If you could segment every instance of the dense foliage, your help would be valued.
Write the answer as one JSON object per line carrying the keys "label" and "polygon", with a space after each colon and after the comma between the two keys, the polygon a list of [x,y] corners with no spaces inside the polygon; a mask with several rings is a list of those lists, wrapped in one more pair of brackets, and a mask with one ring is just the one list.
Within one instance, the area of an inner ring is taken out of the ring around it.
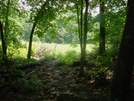
{"label": "dense foliage", "polygon": [[[74,101],[79,98],[83,101],[98,99],[101,101],[105,100],[97,97],[93,98],[91,97],[87,97],[88,94],[93,96],[92,90],[95,94],[94,88],[102,86],[107,89],[106,86],[110,84],[116,62],[116,60],[120,61],[119,60],[118,56],[121,39],[124,27],[126,23],[126,17],[128,9],[127,0],[111,0],[113,1],[105,0],[41,0],[0,0],[0,32],[1,36],[0,53],[0,90],[3,92],[0,92],[0,98],[4,97],[8,91],[12,92],[12,88],[19,89],[19,93],[24,90],[28,91],[31,90],[38,90],[44,87],[42,84],[45,84],[41,77],[40,76],[52,76],[51,72],[56,72],[55,76],[60,75],[59,71],[64,73],[67,69],[73,76],[73,79],[76,80],[76,84],[72,84],[72,80],[70,86],[69,84],[70,89],[66,89],[70,92],[69,95],[64,95],[56,93],[53,97],[56,96],[58,101]],[[90,92],[86,93],[84,98],[80,95],[76,89],[82,89],[86,90],[86,86]],[[45,70],[51,73],[42,75],[41,73],[46,73]],[[77,74],[81,78],[74,78]],[[52,71],[46,68],[55,69]],[[105,78],[110,75],[110,79]],[[51,77],[49,77],[50,81],[53,81]],[[69,99],[65,100],[67,96]],[[57,79],[60,81],[60,77]],[[91,87],[90,91],[88,87]],[[102,82],[106,84],[103,85]],[[100,95],[102,96],[106,94]]]}

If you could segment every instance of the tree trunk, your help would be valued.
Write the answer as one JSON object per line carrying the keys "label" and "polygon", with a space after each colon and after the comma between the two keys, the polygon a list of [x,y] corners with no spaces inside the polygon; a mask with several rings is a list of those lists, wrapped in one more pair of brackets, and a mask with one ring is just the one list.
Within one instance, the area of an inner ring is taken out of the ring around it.
{"label": "tree trunk", "polygon": [[85,61],[86,49],[87,39],[88,25],[88,0],[85,0],[86,4],[85,12],[84,23],[84,59]]}
{"label": "tree trunk", "polygon": [[37,22],[35,21],[32,28],[30,35],[29,43],[28,52],[27,58],[31,58],[32,46],[32,41],[34,32],[36,25]]}
{"label": "tree trunk", "polygon": [[80,62],[80,66],[79,77],[82,77],[84,74],[84,68],[83,55],[83,49],[82,51],[83,47],[83,0],[81,0],[81,5],[80,16],[79,29],[80,27],[79,33],[80,47],[81,55]]}
{"label": "tree trunk", "polygon": [[0,31],[1,35],[2,47],[3,54],[3,58],[2,56],[3,60],[3,64],[6,68],[8,65],[7,60],[8,62],[7,55],[7,48],[8,42],[7,44],[8,40],[7,37],[8,39],[9,28],[9,24],[8,20],[9,16],[10,4],[11,1],[9,0],[7,2],[5,16],[5,25],[3,29],[3,25],[1,21],[0,24],[0,29],[1,33]]}
{"label": "tree trunk", "polygon": [[6,48],[7,50],[6,46],[3,32],[3,26],[1,22],[0,23],[0,29],[1,37],[2,45],[3,55],[2,59],[3,57],[4,66],[8,65],[7,64],[7,53]]}
{"label": "tree trunk", "polygon": [[[87,17],[88,17],[88,0],[85,0],[85,3],[86,3],[86,8],[85,8],[85,16],[84,16],[84,36],[82,32],[82,28],[83,28],[82,24],[83,25],[82,22],[83,20],[82,20],[82,11],[81,11],[81,39],[80,39],[80,43],[81,43],[81,65],[80,65],[80,72],[79,72],[79,77],[83,77],[84,76],[84,66],[85,66],[85,63],[84,62],[85,62],[85,55],[86,55],[87,31],[88,31],[88,28],[87,27],[89,27],[87,26],[88,25],[88,20]],[[82,4],[83,5],[83,3]],[[83,8],[83,7],[82,7]],[[82,10],[83,10],[83,9]]]}
{"label": "tree trunk", "polygon": [[118,56],[116,67],[114,71],[113,80],[111,86],[111,101],[130,101],[130,87],[132,75],[133,68],[134,62],[134,1],[132,0],[128,0],[128,10],[127,14],[126,23],[124,29],[121,43]]}
{"label": "tree trunk", "polygon": [[[104,23],[105,25],[104,11],[104,2],[100,2],[100,28],[99,41],[99,55],[102,55],[105,51],[105,30]],[[100,0],[100,1],[101,1],[102,0]]]}

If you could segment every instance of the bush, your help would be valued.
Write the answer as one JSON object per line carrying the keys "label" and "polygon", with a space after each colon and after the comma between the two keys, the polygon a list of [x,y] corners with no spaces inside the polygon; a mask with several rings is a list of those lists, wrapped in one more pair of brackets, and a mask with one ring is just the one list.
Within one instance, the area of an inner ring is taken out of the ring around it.
{"label": "bush", "polygon": [[79,59],[79,57],[77,56],[79,56],[77,52],[74,50],[68,50],[70,51],[66,51],[63,55],[60,56],[57,62],[58,65],[72,65],[73,61],[75,61]]}

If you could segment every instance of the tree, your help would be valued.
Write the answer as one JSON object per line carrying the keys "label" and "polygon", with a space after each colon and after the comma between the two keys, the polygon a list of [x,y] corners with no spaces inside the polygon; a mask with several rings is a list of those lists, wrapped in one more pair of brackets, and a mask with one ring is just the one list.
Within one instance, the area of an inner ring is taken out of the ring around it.
{"label": "tree", "polygon": [[116,1],[108,1],[105,6],[105,14],[104,12],[105,20],[105,27],[106,31],[104,32],[106,32],[105,39],[106,48],[107,52],[111,51],[110,52],[112,56],[113,57],[117,57],[118,49],[119,51],[119,46],[121,42],[121,38],[123,31],[125,23],[126,13],[126,5],[127,5],[125,0],[118,0],[118,2]]}
{"label": "tree", "polygon": [[[3,25],[2,22],[0,22],[0,31],[1,31],[2,49],[3,50],[3,62],[4,62],[4,66],[6,66],[7,65],[7,43],[6,43],[7,34],[9,29],[8,28],[9,28],[9,25],[8,25],[8,17],[9,17],[9,7],[10,7],[10,0],[8,0],[6,4],[8,5],[6,6],[6,12],[5,12],[5,16],[2,17],[5,19],[5,27],[4,28],[5,28],[5,30],[3,29]],[[3,3],[4,6],[4,3]],[[3,33],[3,32],[5,32]],[[1,6],[2,6],[2,5]],[[1,11],[2,12],[2,11]],[[5,33],[5,34],[4,34]]]}
{"label": "tree", "polygon": [[2,48],[3,52],[2,50],[3,54],[3,58],[2,56],[3,62],[3,66],[6,66],[7,64],[7,53],[6,49],[8,49],[6,47],[5,40],[3,32],[3,26],[1,22],[0,23],[0,31],[2,44]]}
{"label": "tree", "polygon": [[29,44],[27,58],[29,58],[31,57],[32,44],[33,34],[36,26],[40,17],[43,17],[41,16],[45,14],[43,14],[44,12],[43,11],[45,5],[46,7],[46,2],[44,2],[41,7],[39,11],[38,11],[36,16],[35,16],[33,20],[34,20],[34,22],[30,33]]}
{"label": "tree", "polygon": [[[12,3],[11,0],[1,0],[0,3],[0,8],[1,6],[0,13],[1,13],[0,18],[1,36],[2,45],[3,55],[3,59],[5,60],[3,60],[5,64],[5,66],[7,65],[8,55],[9,51],[7,53],[7,49],[8,50],[10,50],[9,47],[13,42],[16,43],[19,43],[15,41],[17,40],[17,35],[18,37],[20,33],[21,36],[21,32],[23,28],[19,24],[16,19],[16,15],[17,17],[20,13],[21,15],[21,11],[19,11],[18,1],[16,0],[12,0]],[[14,44],[13,44],[14,46],[16,45]]]}
{"label": "tree", "polygon": [[37,22],[35,21],[33,25],[30,33],[29,44],[27,57],[28,58],[32,57],[31,56],[32,43],[33,35],[36,25]]}
{"label": "tree", "polygon": [[[57,15],[59,16],[54,20],[56,20],[55,22],[57,26],[58,31],[56,32],[58,33],[57,36],[57,40],[53,41],[59,43],[69,44],[73,43],[71,44],[75,43],[73,44],[78,44],[77,26],[76,19],[77,18],[76,14],[69,10],[65,13],[66,12],[59,14],[61,15]],[[48,36],[47,34],[46,36]]]}
{"label": "tree", "polygon": [[105,24],[104,11],[104,5],[105,7],[104,1],[102,1],[100,0],[100,28],[99,41],[99,55],[102,55],[105,51]]}
{"label": "tree", "polygon": [[134,24],[134,10],[133,5],[134,7],[134,1],[132,0],[128,0],[128,5],[127,3],[128,8],[126,20],[126,22],[123,33],[120,47],[117,61],[116,66],[114,72],[113,79],[111,87],[111,101],[130,101],[130,87],[132,75],[133,68],[134,62],[134,32],[133,28]]}
{"label": "tree", "polygon": [[[30,33],[29,44],[27,58],[30,58],[31,56],[32,44],[32,40],[35,29],[36,28],[38,27],[39,29],[43,28],[42,31],[43,32],[37,33],[40,34],[42,33],[43,36],[43,34],[47,29],[52,27],[54,25],[50,22],[56,17],[56,14],[58,10],[57,10],[59,6],[59,3],[55,2],[57,1],[48,0],[46,1],[41,1],[43,2],[39,1],[41,2],[35,1],[36,2],[30,1],[31,5],[33,8],[31,9],[32,11],[31,15],[31,19],[29,19],[33,21],[33,25]],[[37,6],[37,4],[39,5],[41,6]],[[33,4],[34,3],[36,4]]]}
{"label": "tree", "polygon": [[[78,30],[80,43],[81,57],[80,62],[81,60],[80,64],[80,68],[79,77],[83,77],[84,75],[84,65],[85,67],[84,61],[85,63],[86,49],[87,39],[88,25],[87,27],[88,23],[88,7],[89,3],[88,0],[85,0],[85,9],[84,20],[83,17],[83,7],[84,1],[82,0],[81,1],[80,5],[81,3],[80,10],[80,15],[79,12],[79,7],[78,3],[79,5],[79,0],[78,1],[77,5],[76,3],[77,12],[77,16],[78,22],[77,20],[78,24]],[[83,24],[84,21],[84,26]]]}
{"label": "tree", "polygon": [[[99,39],[99,47],[98,51],[99,55],[100,55],[107,50],[113,55],[114,53],[114,56],[117,52],[119,47],[118,47],[120,43],[121,38],[121,34],[124,26],[126,13],[126,2],[123,0],[118,0],[118,2],[115,0],[110,1],[108,0],[96,0],[89,6],[92,7],[92,10],[98,6],[99,6],[100,12],[95,16],[93,16],[93,24],[91,25],[97,25],[97,27],[96,29],[91,27],[93,30],[92,34],[92,38],[93,42],[97,42]],[[98,26],[99,24],[99,28]]]}

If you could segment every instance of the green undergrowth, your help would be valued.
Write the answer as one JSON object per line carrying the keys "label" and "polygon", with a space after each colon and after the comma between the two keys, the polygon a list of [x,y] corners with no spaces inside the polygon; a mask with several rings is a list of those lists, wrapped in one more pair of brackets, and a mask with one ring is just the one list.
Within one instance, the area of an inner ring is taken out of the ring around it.
{"label": "green undergrowth", "polygon": [[[8,60],[8,64],[6,68],[4,65],[1,69],[0,80],[1,78],[0,84],[2,85],[0,85],[3,89],[2,90],[3,92],[5,87],[7,87],[3,85],[8,85],[8,86],[11,90],[13,87],[14,91],[16,89],[20,89],[17,91],[21,90],[19,91],[23,91],[23,89],[28,90],[26,89],[33,90],[38,89],[42,84],[42,83],[39,79],[37,74],[35,74],[37,73],[32,71],[35,69],[31,69],[37,66],[36,65],[40,63],[35,59],[26,59],[21,57],[17,57],[15,58],[11,59],[13,60]],[[30,67],[32,66],[28,64],[36,64],[34,65],[36,66],[32,65],[34,67]],[[28,71],[26,70],[29,69]]]}
{"label": "green undergrowth", "polygon": [[78,61],[80,59],[79,54],[80,53],[78,53],[74,50],[71,50],[67,51],[63,54],[59,56],[57,63],[57,65],[64,65],[68,66],[72,65],[74,61]]}
{"label": "green undergrowth", "polygon": [[33,63],[39,63],[36,59],[30,58],[32,59],[26,59],[24,58],[19,57],[15,58],[11,60],[14,64],[14,65],[19,66],[28,64]]}

